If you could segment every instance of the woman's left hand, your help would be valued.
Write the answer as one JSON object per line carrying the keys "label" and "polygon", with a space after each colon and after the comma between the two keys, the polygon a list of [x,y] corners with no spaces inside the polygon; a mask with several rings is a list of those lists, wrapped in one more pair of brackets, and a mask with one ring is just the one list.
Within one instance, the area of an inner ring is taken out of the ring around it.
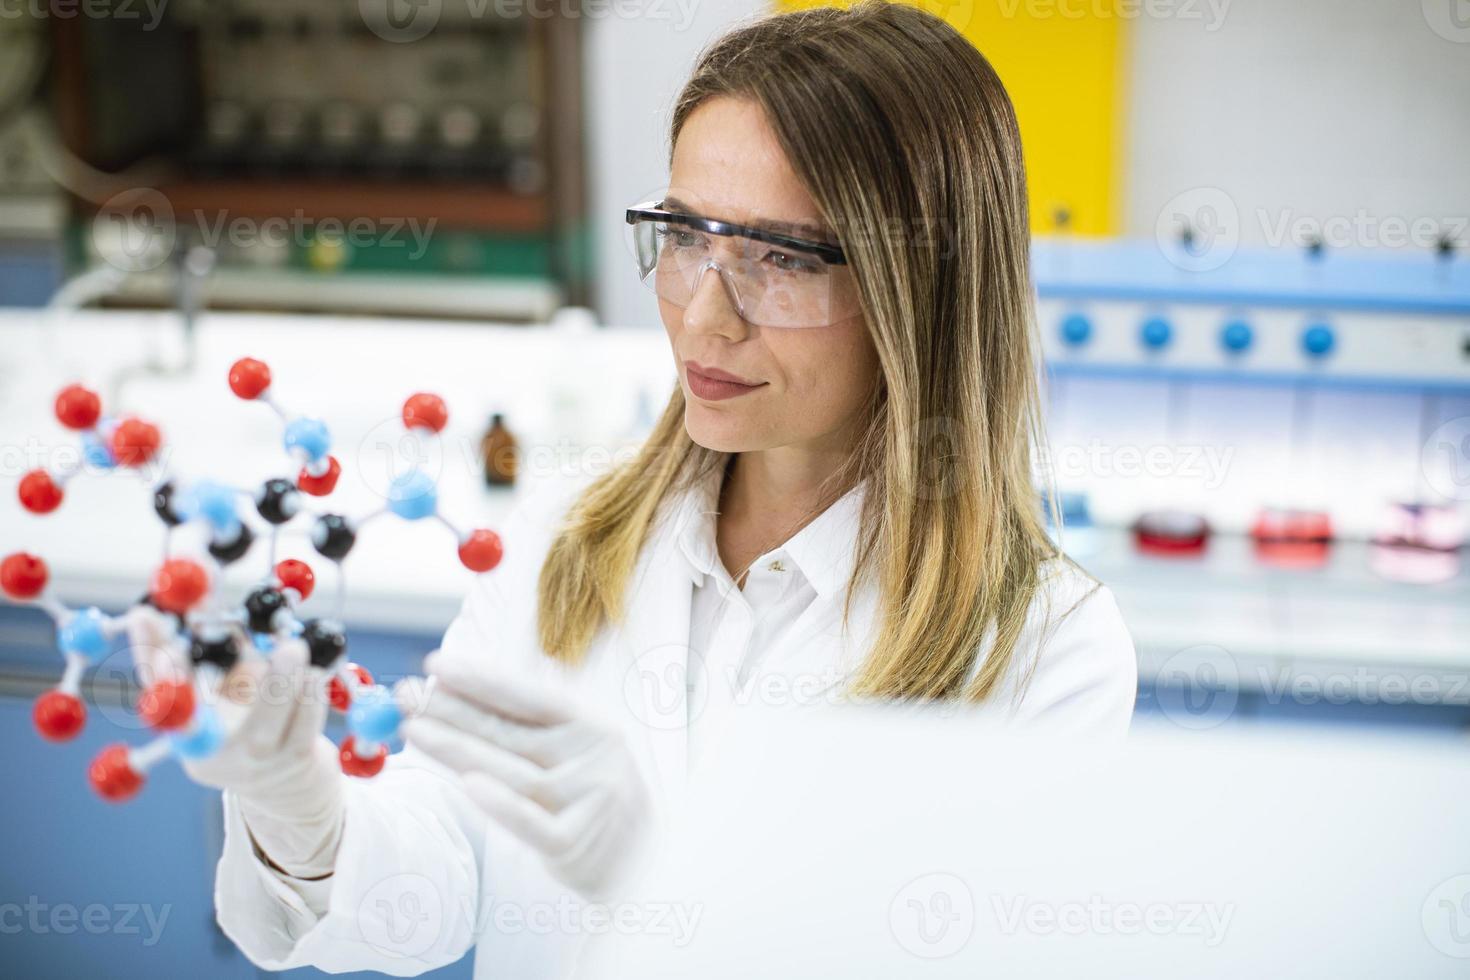
{"label": "woman's left hand", "polygon": [[430,679],[422,709],[403,728],[408,742],[461,775],[467,795],[484,811],[541,855],[554,875],[589,898],[607,897],[618,884],[651,830],[653,810],[649,789],[621,729],[596,719],[566,696],[435,653],[424,661]]}

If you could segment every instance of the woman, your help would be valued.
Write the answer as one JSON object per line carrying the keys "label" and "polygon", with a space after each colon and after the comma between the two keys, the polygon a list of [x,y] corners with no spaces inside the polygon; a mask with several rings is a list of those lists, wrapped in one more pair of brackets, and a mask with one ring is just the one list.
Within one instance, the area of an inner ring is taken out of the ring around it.
{"label": "woman", "polygon": [[[506,527],[506,563],[476,586],[428,667],[437,687],[383,775],[367,782],[339,776],[317,697],[258,698],[231,748],[190,773],[226,790],[227,840],[215,895],[222,927],[258,965],[414,973],[455,960],[478,944],[480,976],[555,976],[569,967],[581,929],[549,921],[564,904],[613,894],[667,798],[743,703],[760,699],[822,705],[850,698],[973,703],[981,710],[1092,736],[1126,730],[1136,684],[1132,646],[1111,595],[1058,555],[1043,531],[1031,469],[1038,405],[1023,161],[1013,111],[999,80],[974,47],[938,20],[909,7],[873,2],[773,16],[739,29],[707,49],[675,107],[669,192],[627,212],[641,276],[655,291],[681,381],[641,454],[569,501],[537,503]],[[272,678],[316,690],[290,644],[274,658]]]}

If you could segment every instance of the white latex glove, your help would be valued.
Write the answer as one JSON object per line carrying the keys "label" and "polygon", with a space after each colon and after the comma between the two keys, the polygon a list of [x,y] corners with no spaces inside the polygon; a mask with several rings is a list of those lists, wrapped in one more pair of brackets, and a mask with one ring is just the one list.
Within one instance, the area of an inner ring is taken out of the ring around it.
{"label": "white latex glove", "polygon": [[424,661],[430,677],[422,709],[404,726],[407,741],[461,775],[466,794],[486,813],[540,854],[555,877],[590,899],[608,896],[637,864],[636,855],[653,833],[654,808],[647,784],[621,729],[596,717],[562,693],[534,686],[488,667],[475,669],[435,652]]}
{"label": "white latex glove", "polygon": [[[198,783],[233,793],[253,839],[274,864],[296,878],[316,878],[332,873],[343,819],[343,789],[337,749],[323,732],[329,706],[326,672],[310,666],[306,645],[297,639],[281,643],[268,660],[244,655],[224,679],[217,694],[202,692],[205,702],[217,712],[226,737],[219,751],[205,760],[181,760],[186,773]],[[128,613],[129,639],[142,682],[180,672],[188,657],[171,618],[145,605]]]}

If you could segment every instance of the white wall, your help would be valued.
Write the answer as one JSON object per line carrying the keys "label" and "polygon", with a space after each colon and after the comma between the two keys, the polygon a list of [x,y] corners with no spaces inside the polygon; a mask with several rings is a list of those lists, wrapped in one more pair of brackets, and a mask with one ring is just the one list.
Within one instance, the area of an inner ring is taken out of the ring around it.
{"label": "white wall", "polygon": [[[1348,242],[1374,248],[1392,228],[1383,221],[1470,217],[1470,13],[1461,0],[1217,0],[1223,15],[1142,17],[1134,24],[1122,229],[1129,235],[1153,236],[1160,209],[1174,196],[1203,186],[1223,189],[1238,209],[1240,245],[1267,245],[1285,217],[1340,218],[1367,230],[1345,229]],[[1470,231],[1460,227],[1461,246],[1470,245]],[[1450,20],[1457,3],[1464,27]],[[1175,8],[1208,9],[1203,1]]]}
{"label": "white wall", "polygon": [[[604,322],[616,326],[658,327],[659,323],[654,295],[637,281],[623,231],[622,210],[661,191],[668,181],[668,127],[673,102],[685,82],[701,48],[738,21],[765,11],[763,0],[650,0],[638,7],[648,13],[637,18],[614,16],[589,19],[585,41],[588,126],[589,193],[594,232],[597,305]],[[610,4],[615,11],[629,8],[629,3]]]}

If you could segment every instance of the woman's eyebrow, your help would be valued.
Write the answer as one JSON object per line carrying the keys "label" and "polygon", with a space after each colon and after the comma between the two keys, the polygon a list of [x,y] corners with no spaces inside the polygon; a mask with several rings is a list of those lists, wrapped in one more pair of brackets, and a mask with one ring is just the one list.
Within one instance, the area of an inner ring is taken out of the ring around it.
{"label": "woman's eyebrow", "polygon": [[[755,221],[737,222],[733,223],[774,233],[801,238],[808,238],[825,241],[832,237],[828,231],[819,224],[810,222],[792,222],[773,219],[761,219]],[[670,196],[663,200],[664,210],[685,214],[696,215],[695,210],[677,198]]]}

